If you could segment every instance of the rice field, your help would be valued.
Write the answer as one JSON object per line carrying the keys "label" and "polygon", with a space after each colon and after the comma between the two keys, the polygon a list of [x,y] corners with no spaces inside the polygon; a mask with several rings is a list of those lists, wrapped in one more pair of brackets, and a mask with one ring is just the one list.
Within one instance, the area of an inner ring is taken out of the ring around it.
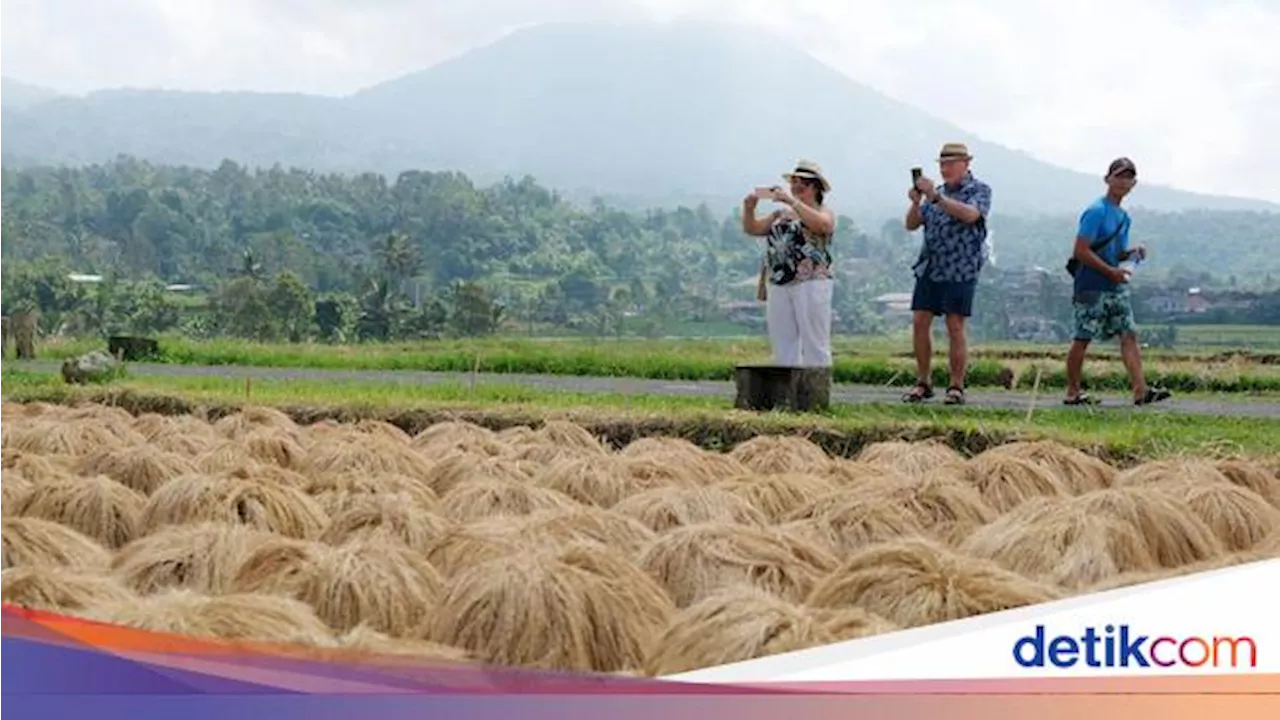
{"label": "rice field", "polygon": [[802,435],[760,435],[717,453],[676,438],[648,437],[614,448],[575,423],[559,420],[496,431],[457,420],[434,423],[413,436],[382,420],[297,422],[278,410],[254,406],[212,421],[193,415],[132,414],[106,405],[3,404],[3,601],[148,630],[230,640],[407,655],[439,661],[649,676],[675,673],[1006,609],[1186,573],[1280,556],[1280,479],[1274,469],[1247,460],[1175,457],[1120,468],[1052,441],[1008,443],[968,457],[937,441],[871,443],[852,458],[833,457]]}

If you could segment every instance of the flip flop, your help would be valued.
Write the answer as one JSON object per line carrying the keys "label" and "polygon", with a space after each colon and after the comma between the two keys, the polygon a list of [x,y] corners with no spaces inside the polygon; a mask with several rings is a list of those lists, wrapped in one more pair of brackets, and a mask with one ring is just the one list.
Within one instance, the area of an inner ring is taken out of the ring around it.
{"label": "flip flop", "polygon": [[1095,405],[1099,402],[1086,393],[1082,393],[1072,398],[1065,398],[1062,404],[1071,406],[1084,405]]}
{"label": "flip flop", "polygon": [[1153,388],[1149,387],[1145,395],[1141,398],[1135,399],[1134,404],[1139,406],[1156,403],[1170,398],[1172,394],[1169,390],[1162,388]]}

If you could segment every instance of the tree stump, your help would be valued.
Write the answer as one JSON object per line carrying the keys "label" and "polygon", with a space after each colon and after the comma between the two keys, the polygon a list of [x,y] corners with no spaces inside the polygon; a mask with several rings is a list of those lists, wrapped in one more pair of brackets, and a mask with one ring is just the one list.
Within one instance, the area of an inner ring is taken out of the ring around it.
{"label": "tree stump", "polygon": [[12,321],[16,350],[16,357],[20,360],[32,360],[36,358],[35,343],[38,316],[34,313],[19,313],[14,315]]}
{"label": "tree stump", "polygon": [[830,403],[831,369],[816,367],[794,367],[763,365],[742,365],[735,368],[735,378],[737,393],[735,408],[756,411],[784,410],[794,412],[808,412],[826,410]]}
{"label": "tree stump", "polygon": [[150,338],[126,336],[111,336],[108,340],[108,352],[112,357],[129,362],[140,361],[159,358],[159,347],[157,341]]}

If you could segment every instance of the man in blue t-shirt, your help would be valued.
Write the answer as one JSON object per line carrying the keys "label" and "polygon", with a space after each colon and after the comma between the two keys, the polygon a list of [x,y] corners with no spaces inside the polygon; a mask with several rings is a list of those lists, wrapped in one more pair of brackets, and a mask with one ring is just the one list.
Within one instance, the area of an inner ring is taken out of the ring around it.
{"label": "man in blue t-shirt", "polygon": [[1144,246],[1129,247],[1130,216],[1120,205],[1136,183],[1136,166],[1129,158],[1119,158],[1112,162],[1105,177],[1107,193],[1089,205],[1081,214],[1073,257],[1080,263],[1074,278],[1073,306],[1074,310],[1074,340],[1067,357],[1067,395],[1064,402],[1069,405],[1092,404],[1094,400],[1081,391],[1081,373],[1087,349],[1092,340],[1119,337],[1122,357],[1129,375],[1136,406],[1167,400],[1172,394],[1166,389],[1149,387],[1145,382],[1128,284],[1130,274],[1119,265],[1132,258],[1145,259],[1146,253]]}

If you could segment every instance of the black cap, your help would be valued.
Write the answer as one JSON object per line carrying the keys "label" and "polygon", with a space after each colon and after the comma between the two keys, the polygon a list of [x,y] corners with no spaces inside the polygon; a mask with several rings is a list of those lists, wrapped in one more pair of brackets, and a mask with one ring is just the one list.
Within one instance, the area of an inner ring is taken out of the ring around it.
{"label": "black cap", "polygon": [[1132,172],[1136,175],[1137,171],[1136,166],[1132,160],[1126,157],[1121,157],[1112,161],[1108,169],[1107,177],[1111,177],[1126,171]]}

